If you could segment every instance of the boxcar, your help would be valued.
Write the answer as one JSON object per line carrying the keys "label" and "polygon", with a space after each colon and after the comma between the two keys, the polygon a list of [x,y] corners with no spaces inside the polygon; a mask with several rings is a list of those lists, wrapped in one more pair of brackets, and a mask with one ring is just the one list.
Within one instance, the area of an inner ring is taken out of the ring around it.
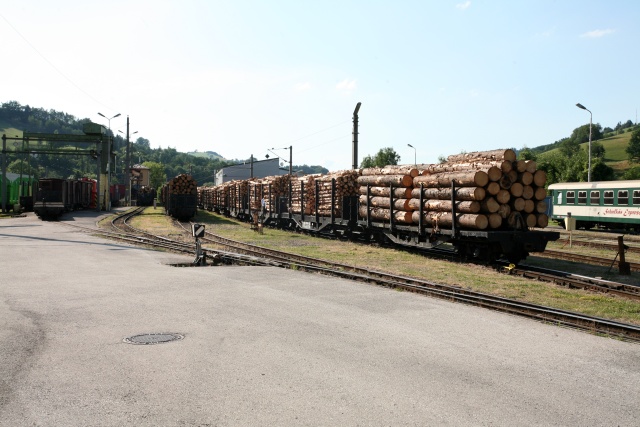
{"label": "boxcar", "polygon": [[34,211],[39,217],[55,219],[65,212],[72,209],[73,205],[73,186],[71,182],[67,180],[55,178],[44,178],[39,180],[37,190],[34,199]]}
{"label": "boxcar", "polygon": [[553,209],[551,218],[564,225],[564,221],[570,213],[576,220],[576,228],[589,229],[596,227],[640,231],[640,180],[628,180],[624,181],[613,181],[565,183],[550,184],[549,189],[552,193],[552,199]]}

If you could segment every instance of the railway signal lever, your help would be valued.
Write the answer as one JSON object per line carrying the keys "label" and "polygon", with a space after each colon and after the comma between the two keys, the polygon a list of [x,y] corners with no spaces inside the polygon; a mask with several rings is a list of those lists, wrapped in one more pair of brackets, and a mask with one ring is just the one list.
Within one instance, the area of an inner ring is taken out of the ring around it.
{"label": "railway signal lever", "polygon": [[197,224],[193,223],[192,226],[192,234],[195,239],[196,247],[196,255],[193,264],[200,266],[207,266],[206,259],[206,252],[202,250],[201,241],[200,243],[199,238],[204,237],[205,233],[205,226],[201,224]]}

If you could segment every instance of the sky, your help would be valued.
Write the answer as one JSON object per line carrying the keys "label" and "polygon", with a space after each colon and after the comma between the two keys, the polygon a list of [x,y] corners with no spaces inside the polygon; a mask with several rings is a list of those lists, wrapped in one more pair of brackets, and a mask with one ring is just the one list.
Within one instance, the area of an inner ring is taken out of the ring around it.
{"label": "sky", "polygon": [[288,160],[290,146],[294,165],[321,165],[332,171],[352,168],[352,113],[360,101],[358,161],[389,146],[401,156],[400,163],[437,163],[439,157],[466,152],[507,148],[537,147],[569,136],[576,127],[589,123],[590,113],[575,107],[578,102],[593,112],[593,122],[613,128],[619,122],[638,121],[640,60],[638,53],[640,4],[637,0],[591,1],[369,0],[176,0],[80,1],[0,0],[0,45],[3,59],[0,68],[0,102],[16,101],[25,106],[61,111],[108,126],[109,122],[97,113],[110,117],[121,114],[110,121],[112,130],[126,132],[126,115],[130,120],[130,131],[150,141],[151,148],[175,148],[178,152],[214,151],[228,159],[264,159],[267,154]]}

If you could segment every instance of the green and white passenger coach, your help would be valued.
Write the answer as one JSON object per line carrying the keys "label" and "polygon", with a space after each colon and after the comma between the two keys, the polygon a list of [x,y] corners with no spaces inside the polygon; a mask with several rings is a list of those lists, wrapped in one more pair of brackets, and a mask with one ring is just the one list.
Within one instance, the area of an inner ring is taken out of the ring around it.
{"label": "green and white passenger coach", "polygon": [[599,227],[613,229],[622,229],[640,232],[640,180],[619,181],[583,182],[553,184],[548,187],[552,194],[552,201],[553,209],[551,218],[557,221],[564,227],[564,220],[569,214],[576,219],[576,227],[580,229],[590,229],[594,227]]}

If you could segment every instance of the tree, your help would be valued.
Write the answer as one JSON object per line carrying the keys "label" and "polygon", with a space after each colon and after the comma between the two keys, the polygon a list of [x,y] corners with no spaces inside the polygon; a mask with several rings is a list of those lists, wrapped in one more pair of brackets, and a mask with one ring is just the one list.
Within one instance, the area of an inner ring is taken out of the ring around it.
{"label": "tree", "polygon": [[603,159],[599,158],[594,162],[592,160],[592,171],[591,175],[592,181],[608,181],[615,180],[615,174],[614,169],[604,163]]}
{"label": "tree", "polygon": [[636,166],[627,170],[622,177],[623,179],[628,180],[636,180],[640,179],[640,166]]}
{"label": "tree", "polygon": [[561,141],[559,151],[568,158],[570,158],[580,151],[580,146],[578,141],[574,138],[566,138]]}
{"label": "tree", "polygon": [[[590,125],[587,124],[574,129],[570,138],[574,140],[579,144],[581,144],[589,141]],[[602,139],[602,126],[598,123],[591,125],[591,140],[593,141],[597,140]]]}
{"label": "tree", "polygon": [[391,147],[387,147],[387,148],[380,149],[375,158],[377,166],[397,165],[401,157]]}
{"label": "tree", "polygon": [[142,165],[150,169],[150,183],[151,187],[158,189],[167,181],[167,176],[165,172],[165,168],[163,164],[155,162],[144,162]]}
{"label": "tree", "polygon": [[361,168],[379,167],[383,167],[389,165],[397,165],[400,159],[400,155],[395,152],[392,147],[387,147],[379,150],[377,154],[373,157],[367,155],[363,160],[361,164]]}
{"label": "tree", "polygon": [[553,152],[539,157],[538,164],[538,168],[544,170],[547,174],[547,183],[550,184],[560,182],[586,182],[588,178],[588,160],[586,150],[580,150],[570,159],[560,152]]}
{"label": "tree", "polygon": [[626,149],[626,153],[628,154],[628,157],[631,162],[640,162],[640,129],[636,129],[632,134],[628,145]]}
{"label": "tree", "polygon": [[593,142],[592,140],[591,147],[591,154],[592,158],[597,158],[604,159],[605,157],[605,151],[606,151],[603,145],[599,142]]}
{"label": "tree", "polygon": [[368,155],[363,158],[363,159],[360,166],[362,168],[370,168],[375,167],[375,162],[373,157],[369,155]]}
{"label": "tree", "polygon": [[10,163],[7,167],[7,171],[13,173],[18,173],[22,172],[25,175],[29,174],[28,173],[28,167],[27,162],[21,159],[19,159]]}
{"label": "tree", "polygon": [[524,147],[518,154],[519,159],[522,160],[532,160],[536,161],[537,159],[537,155],[532,150],[527,147]]}

